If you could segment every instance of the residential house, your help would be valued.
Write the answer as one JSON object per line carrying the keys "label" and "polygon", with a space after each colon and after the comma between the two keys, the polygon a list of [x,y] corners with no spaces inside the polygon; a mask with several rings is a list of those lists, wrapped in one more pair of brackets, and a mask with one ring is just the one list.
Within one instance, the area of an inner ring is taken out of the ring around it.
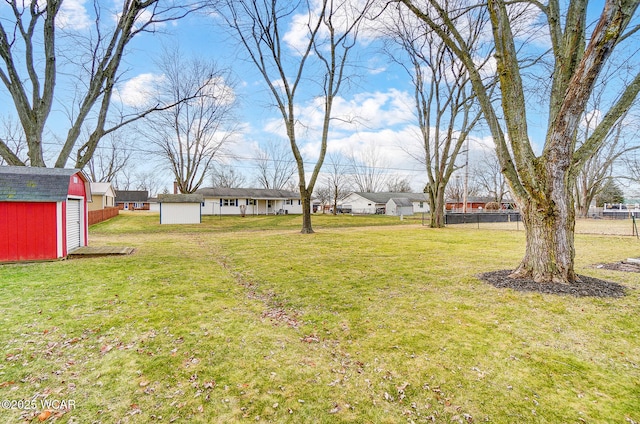
{"label": "residential house", "polygon": [[144,190],[139,191],[121,190],[116,190],[116,197],[115,201],[118,208],[122,210],[150,210],[148,191]]}
{"label": "residential house", "polygon": [[202,195],[204,199],[202,210],[202,215],[254,215],[287,214],[302,214],[302,205],[300,193],[286,190],[243,188],[201,188],[195,192]]}
{"label": "residential house", "polygon": [[91,182],[92,202],[88,204],[89,211],[105,209],[106,208],[115,206],[115,198],[116,196],[115,191],[110,182]]}
{"label": "residential house", "polygon": [[[466,209],[467,213],[485,211],[487,203],[495,202],[494,197],[482,197],[470,196],[467,198]],[[450,199],[446,200],[446,212],[464,212],[464,201],[461,197],[460,199]],[[501,202],[500,207],[501,210],[512,210],[517,209],[515,202],[508,199],[506,199]]]}
{"label": "residential house", "polygon": [[[367,214],[411,215],[418,213],[429,212],[429,208],[427,196],[423,193],[401,193],[385,192],[379,193],[357,192],[353,192],[343,200],[341,209],[344,213]],[[395,200],[390,203],[391,198]]]}

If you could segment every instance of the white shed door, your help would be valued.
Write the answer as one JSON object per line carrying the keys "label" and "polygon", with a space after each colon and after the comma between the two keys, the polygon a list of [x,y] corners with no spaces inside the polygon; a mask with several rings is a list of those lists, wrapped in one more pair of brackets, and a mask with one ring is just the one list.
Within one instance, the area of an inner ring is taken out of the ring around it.
{"label": "white shed door", "polygon": [[81,201],[74,199],[67,199],[67,223],[66,227],[67,231],[67,251],[70,251],[81,246]]}

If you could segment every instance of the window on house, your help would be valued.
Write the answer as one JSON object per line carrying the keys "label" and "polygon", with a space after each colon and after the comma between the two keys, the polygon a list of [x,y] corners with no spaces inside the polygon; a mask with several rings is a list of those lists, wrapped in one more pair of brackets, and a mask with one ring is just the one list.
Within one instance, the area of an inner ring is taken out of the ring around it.
{"label": "window on house", "polygon": [[421,208],[423,208],[423,203],[425,202],[419,202],[419,208],[423,209]]}
{"label": "window on house", "polygon": [[238,203],[238,199],[222,199],[222,206],[237,206]]}
{"label": "window on house", "polygon": [[271,208],[272,206],[272,202],[271,200],[267,200],[267,208]]}
{"label": "window on house", "polygon": [[285,201],[285,205],[293,205],[293,200],[291,199],[286,199]]}
{"label": "window on house", "polygon": [[247,199],[247,200],[246,204],[249,205],[254,205],[256,204],[256,200],[254,199]]}

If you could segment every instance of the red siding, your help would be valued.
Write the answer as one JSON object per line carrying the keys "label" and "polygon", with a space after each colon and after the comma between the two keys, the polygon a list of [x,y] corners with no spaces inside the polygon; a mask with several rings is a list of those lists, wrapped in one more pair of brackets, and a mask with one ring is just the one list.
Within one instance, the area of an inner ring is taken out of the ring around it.
{"label": "red siding", "polygon": [[70,195],[86,197],[85,186],[85,182],[83,178],[82,178],[79,173],[70,177],[70,182],[68,194]]}
{"label": "red siding", "polygon": [[42,203],[16,202],[0,202],[0,261],[11,261],[57,259],[57,246],[56,203],[52,202]]}

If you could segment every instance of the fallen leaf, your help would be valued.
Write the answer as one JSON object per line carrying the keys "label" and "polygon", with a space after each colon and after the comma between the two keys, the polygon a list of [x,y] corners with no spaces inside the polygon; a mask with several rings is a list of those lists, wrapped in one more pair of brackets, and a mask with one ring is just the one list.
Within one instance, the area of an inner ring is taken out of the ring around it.
{"label": "fallen leaf", "polygon": [[310,343],[316,343],[320,341],[317,335],[315,334],[311,334],[301,338],[302,343],[303,342]]}
{"label": "fallen leaf", "polygon": [[43,410],[38,416],[38,420],[42,422],[43,421],[47,420],[52,414],[52,412],[48,410]]}

